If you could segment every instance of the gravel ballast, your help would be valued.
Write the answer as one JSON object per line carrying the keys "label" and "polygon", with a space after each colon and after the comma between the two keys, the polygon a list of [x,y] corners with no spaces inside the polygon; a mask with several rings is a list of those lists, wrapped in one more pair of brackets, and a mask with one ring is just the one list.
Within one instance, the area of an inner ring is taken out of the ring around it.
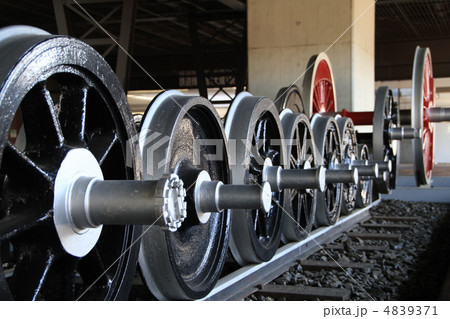
{"label": "gravel ballast", "polygon": [[[417,221],[410,222],[377,220],[372,219],[365,223],[373,224],[400,224],[409,225],[413,227],[401,229],[356,227],[353,232],[401,234],[401,240],[372,240],[356,238],[350,238],[345,234],[332,243],[345,245],[346,250],[323,249],[310,256],[309,260],[368,263],[374,265],[368,269],[357,269],[349,268],[337,270],[304,270],[299,263],[294,265],[285,273],[269,284],[338,288],[351,290],[350,300],[438,300],[441,286],[445,279],[450,265],[450,238],[448,234],[450,230],[450,204],[386,200],[371,209],[372,216],[397,216],[420,217]],[[387,250],[364,251],[352,249],[351,245],[378,246],[388,246]],[[246,300],[274,300],[269,296],[251,295]],[[275,300],[283,300],[282,297]]]}

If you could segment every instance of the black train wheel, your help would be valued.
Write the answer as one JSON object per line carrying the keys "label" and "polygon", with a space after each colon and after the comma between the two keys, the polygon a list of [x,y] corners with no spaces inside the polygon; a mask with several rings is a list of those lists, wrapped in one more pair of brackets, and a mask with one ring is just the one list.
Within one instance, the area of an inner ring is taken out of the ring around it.
{"label": "black train wheel", "polygon": [[202,97],[191,97],[174,90],[170,90],[162,93],[155,98],[146,110],[141,123],[140,142],[143,165],[144,179],[156,179],[169,172],[178,174],[183,181],[187,192],[187,217],[180,228],[175,232],[165,231],[158,227],[144,227],[139,258],[139,264],[144,281],[154,295],[159,299],[198,299],[207,295],[213,288],[219,278],[226,259],[229,238],[230,218],[229,211],[211,214],[207,222],[200,222],[197,216],[193,195],[194,185],[201,170],[207,171],[212,179],[221,181],[225,184],[231,184],[227,144],[220,118],[211,103]]}
{"label": "black train wheel", "polygon": [[[365,207],[372,202],[372,197],[373,179],[368,179],[360,178],[357,185],[356,200],[356,207],[361,208]],[[357,159],[362,160],[371,160],[371,156],[369,152],[368,146],[365,144],[357,144],[357,152],[358,156]]]}
{"label": "black train wheel", "polygon": [[[289,169],[301,169],[316,168],[318,164],[313,133],[308,119],[305,114],[300,114],[294,113],[289,109],[285,109],[280,115],[283,129],[286,140],[286,153],[289,158]],[[317,198],[318,190],[314,189],[305,189],[301,190],[293,189],[286,189],[285,194],[287,202],[285,209],[291,215],[285,219],[282,238],[283,242],[295,241],[299,241],[307,237],[313,226],[317,207]]]}
{"label": "black train wheel", "polygon": [[[342,144],[343,162],[350,165],[352,162],[358,158],[357,149],[357,141],[356,132],[354,127],[353,122],[350,118],[336,116],[336,121],[339,127]],[[350,214],[354,209],[356,204],[357,188],[357,184],[343,183],[343,201],[341,214],[346,215]]]}
{"label": "black train wheel", "polygon": [[104,226],[98,241],[87,255],[76,257],[66,252],[56,232],[53,216],[54,182],[61,163],[67,153],[74,148],[88,149],[98,161],[105,179],[133,179],[137,174],[132,167],[138,167],[133,151],[127,164],[126,142],[136,133],[124,92],[110,67],[96,51],[80,41],[66,37],[54,37],[39,29],[28,27],[11,27],[0,30],[0,67],[1,151],[0,183],[1,187],[0,228],[1,256],[0,299],[37,300],[114,300],[127,298],[135,272],[139,245],[133,245],[140,233],[140,227],[128,226]]}
{"label": "black train wheel", "polygon": [[[332,169],[337,164],[342,163],[343,159],[342,153],[341,140],[338,126],[334,118],[321,116],[320,114],[315,114],[312,119],[311,124],[317,148],[317,155],[319,160],[319,164],[328,169]],[[328,226],[336,223],[340,215],[343,199],[343,183],[327,183],[324,192],[319,192],[315,222],[316,226]]]}
{"label": "black train wheel", "polygon": [[[285,150],[283,133],[278,112],[271,100],[264,97],[255,97],[246,92],[242,92],[235,99],[230,107],[226,118],[225,129],[229,142],[235,144],[235,155],[232,159],[236,162],[231,166],[232,170],[233,184],[262,184],[262,172],[266,158],[270,159],[273,165],[285,167]],[[280,241],[285,204],[284,199],[284,192],[272,192],[272,204],[270,210],[266,213],[261,210],[232,210],[232,223],[230,249],[234,257],[239,264],[255,263],[270,260],[275,253]]]}
{"label": "black train wheel", "polygon": [[396,186],[397,175],[399,160],[399,141],[391,139],[389,133],[390,129],[395,128],[400,126],[399,115],[399,110],[397,104],[394,100],[392,92],[388,87],[384,86],[379,88],[376,93],[375,105],[373,119],[372,149],[374,161],[381,162],[391,161],[392,167],[391,172],[385,172],[374,180],[374,187],[376,192],[386,194],[390,193]]}

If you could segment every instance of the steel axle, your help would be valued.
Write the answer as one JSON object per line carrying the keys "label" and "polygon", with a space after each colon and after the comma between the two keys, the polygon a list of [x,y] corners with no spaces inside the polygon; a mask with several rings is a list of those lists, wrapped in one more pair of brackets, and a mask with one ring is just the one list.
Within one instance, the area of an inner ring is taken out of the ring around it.
{"label": "steel axle", "polygon": [[60,166],[55,180],[53,209],[54,213],[54,223],[61,243],[66,251],[74,256],[85,256],[96,244],[102,230],[103,225],[151,225],[155,224],[171,231],[176,231],[186,217],[185,189],[182,182],[176,174],[163,175],[159,180],[149,181],[124,180],[120,181],[104,181],[100,166],[92,153],[85,148],[69,150]]}
{"label": "steel axle", "polygon": [[404,140],[417,138],[421,138],[422,134],[421,129],[408,127],[393,127],[388,129],[388,133],[391,140]]}
{"label": "steel axle", "polygon": [[280,191],[284,189],[317,189],[322,192],[325,190],[326,180],[325,182],[326,170],[322,165],[316,168],[296,169],[284,169],[279,166],[265,166],[263,172],[263,180],[269,183],[272,188]]}
{"label": "steel axle", "polygon": [[182,181],[174,173],[158,180],[140,181],[104,181],[94,177],[81,177],[76,180],[70,193],[69,212],[74,225],[78,229],[94,228],[103,225],[124,225],[128,224],[141,225],[157,225],[172,231],[177,231],[186,216],[186,202],[184,201],[186,194]]}
{"label": "steel axle", "polygon": [[387,172],[391,172],[393,168],[392,161],[390,160],[382,162],[370,161],[367,163],[374,165],[376,164],[380,173]]}
{"label": "steel axle", "polygon": [[211,181],[209,174],[205,171],[201,171],[197,179],[194,194],[195,206],[200,223],[205,223],[209,218],[211,213],[216,212],[220,212],[226,209],[261,209],[266,213],[270,210],[272,197],[271,187],[268,183],[241,185],[226,185],[219,181]]}
{"label": "steel axle", "polygon": [[350,168],[350,164],[335,164],[333,168],[327,170],[325,175],[326,177],[326,182],[327,184],[334,183],[347,183],[356,184],[358,181],[359,176],[357,168]]}
{"label": "steel axle", "polygon": [[379,167],[378,163],[372,163],[367,160],[353,160],[351,163],[349,168],[354,168],[358,169],[358,174],[360,177],[364,177],[377,178],[379,175]]}
{"label": "steel axle", "polygon": [[62,219],[56,226],[63,224],[70,227],[75,233],[82,234],[88,229],[98,228],[102,225],[150,225],[155,224],[172,231],[176,231],[186,216],[186,204],[185,200],[186,192],[180,179],[176,174],[167,174],[158,180],[137,181],[120,180],[122,181],[104,180],[99,165],[91,153],[85,149],[76,149],[70,151],[62,163],[55,182],[55,198],[54,207],[56,220]]}
{"label": "steel axle", "polygon": [[432,122],[445,122],[450,121],[450,108],[436,107],[431,107],[433,108],[428,108],[428,113],[429,121]]}

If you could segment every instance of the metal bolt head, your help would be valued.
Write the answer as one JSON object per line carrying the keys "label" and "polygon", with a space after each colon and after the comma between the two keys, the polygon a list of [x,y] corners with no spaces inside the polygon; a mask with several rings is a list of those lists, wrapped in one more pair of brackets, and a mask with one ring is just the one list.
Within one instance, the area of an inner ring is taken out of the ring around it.
{"label": "metal bolt head", "polygon": [[184,220],[187,216],[187,211],[185,198],[186,196],[186,191],[184,187],[183,181],[175,174],[165,174],[160,180],[162,184],[163,189],[162,193],[162,210],[164,222],[168,230],[173,232],[177,230],[181,225]]}

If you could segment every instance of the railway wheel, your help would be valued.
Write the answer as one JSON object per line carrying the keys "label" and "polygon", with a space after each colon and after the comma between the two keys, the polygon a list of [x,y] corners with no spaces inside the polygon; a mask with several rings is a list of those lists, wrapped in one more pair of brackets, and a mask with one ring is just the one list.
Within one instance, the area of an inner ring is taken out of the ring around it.
{"label": "railway wheel", "polygon": [[[355,128],[353,122],[350,118],[342,117],[337,116],[336,121],[338,125],[341,138],[342,142],[343,163],[350,165],[356,160],[358,156],[357,151],[357,140]],[[354,210],[356,202],[357,184],[347,183],[343,183],[343,202],[341,214],[346,215],[350,214]]]}
{"label": "railway wheel", "polygon": [[[298,169],[300,170],[318,167],[314,138],[309,120],[305,114],[294,113],[289,109],[285,109],[280,115],[284,134],[286,141],[286,153],[289,158],[289,164],[288,169]],[[289,189],[285,190],[287,201],[286,211],[289,212],[289,217],[285,219],[282,238],[283,242],[295,241],[299,241],[307,237],[314,224],[317,201],[318,189],[307,188],[309,189]]]}
{"label": "railway wheel", "polygon": [[[319,160],[319,164],[324,166],[328,171],[334,169],[340,165],[343,161],[342,144],[338,125],[333,117],[324,117],[319,114],[315,114],[312,119],[311,124],[317,149],[317,155]],[[326,226],[335,224],[339,217],[341,211],[343,194],[343,182],[327,182],[324,192],[318,193],[317,212],[316,210],[315,224],[318,226]]]}
{"label": "railway wheel", "polygon": [[333,74],[331,64],[328,56],[324,53],[320,53],[320,54],[312,56],[308,63],[303,84],[303,95],[306,115],[310,118],[316,113],[321,113],[336,112],[337,108],[336,97],[336,93]]}
{"label": "railway wheel", "polygon": [[[355,201],[356,207],[361,208],[365,207],[372,202],[372,191],[373,183],[372,179],[366,178],[360,178],[359,183],[358,181]],[[369,150],[366,144],[357,144],[357,159],[360,160],[367,161],[371,160]]]}
{"label": "railway wheel", "polygon": [[208,172],[211,180],[221,181],[226,184],[231,183],[228,154],[228,150],[222,125],[219,117],[211,103],[204,98],[186,96],[177,91],[171,90],[158,95],[150,104],[142,118],[139,140],[143,162],[144,179],[156,179],[168,173],[175,173],[182,179],[187,190],[187,217],[180,228],[175,232],[167,232],[155,227],[144,227],[144,234],[141,240],[141,249],[139,255],[139,264],[144,281],[154,295],[159,299],[195,299],[202,298],[210,292],[219,278],[227,253],[230,223],[230,215],[228,210],[214,214],[198,214],[193,193],[202,170]]}
{"label": "railway wheel", "polygon": [[[232,155],[233,162],[232,169],[233,182],[237,184],[254,184],[261,185],[264,165],[268,158],[274,166],[285,167],[284,138],[278,112],[271,100],[264,97],[255,97],[246,92],[242,92],[235,99],[228,111],[225,124],[225,129],[229,142],[235,151]],[[282,230],[284,199],[284,191],[274,191],[272,195],[272,204],[268,213],[261,210],[232,210],[232,223],[230,249],[236,261],[241,265],[271,260],[279,245]]]}
{"label": "railway wheel", "polygon": [[[99,54],[83,42],[68,37],[54,36],[33,27],[16,26],[0,29],[0,51],[2,55],[0,73],[0,102],[2,117],[0,186],[1,184],[0,234],[1,250],[0,299],[35,300],[114,300],[127,298],[135,272],[138,250],[136,243],[142,227],[132,226],[105,226],[71,234],[75,241],[75,252],[68,253],[65,240],[58,232],[55,214],[55,183],[63,161],[75,149],[93,159],[89,162],[97,165],[104,179],[124,180],[137,178],[139,163],[133,151],[127,156],[127,142],[135,133],[133,122],[124,92],[110,67]],[[88,158],[82,155],[77,161],[89,163]]]}
{"label": "railway wheel", "polygon": [[429,48],[425,48],[417,47],[416,49],[413,67],[412,97],[411,114],[411,127],[422,130],[422,139],[413,139],[412,143],[413,156],[416,182],[417,186],[430,184],[434,162],[434,126],[429,117],[429,110],[435,106],[434,103],[435,89],[433,75],[431,55]]}
{"label": "railway wheel", "polygon": [[399,110],[396,102],[394,102],[392,91],[387,87],[385,86],[378,89],[376,95],[375,106],[373,118],[372,149],[374,161],[380,163],[386,163],[390,162],[392,165],[392,169],[383,172],[380,176],[374,180],[375,188],[378,193],[390,193],[392,189],[395,189],[398,168],[399,146],[398,140],[391,138],[390,132],[400,126],[399,117]]}
{"label": "railway wheel", "polygon": [[277,109],[280,113],[285,109],[289,109],[295,113],[305,113],[304,105],[300,90],[294,83],[292,86],[286,87],[281,88],[278,92],[275,100],[275,104]]}

